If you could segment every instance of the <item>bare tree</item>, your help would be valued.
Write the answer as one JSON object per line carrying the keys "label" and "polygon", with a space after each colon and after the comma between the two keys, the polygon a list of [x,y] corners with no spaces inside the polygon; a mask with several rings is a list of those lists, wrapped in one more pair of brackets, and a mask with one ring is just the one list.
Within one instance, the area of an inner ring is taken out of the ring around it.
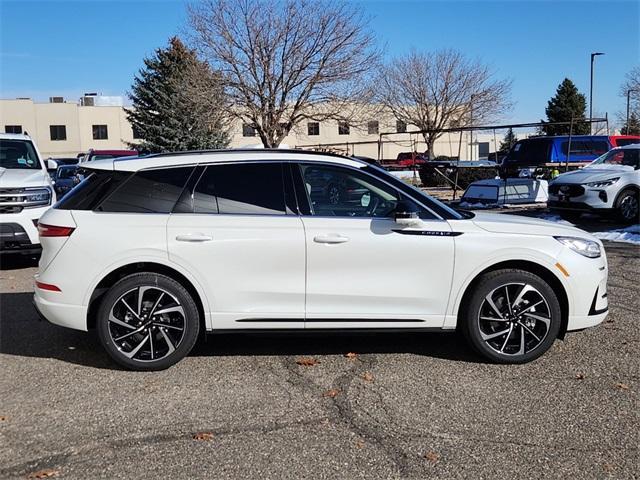
{"label": "bare tree", "polygon": [[[627,95],[629,102],[629,115],[640,119],[640,64],[625,74],[625,79],[620,88],[619,95],[625,98],[625,106],[626,108]],[[617,116],[621,124],[626,128],[627,114],[626,110],[623,112],[619,112]]]}
{"label": "bare tree", "polygon": [[193,44],[215,70],[223,73],[231,104],[231,112],[239,119],[255,129],[265,147],[277,147],[292,128],[304,120],[348,119],[352,112],[351,106],[364,103],[364,96],[367,91],[365,79],[375,66],[377,56],[372,35],[368,29],[366,20],[358,10],[342,1],[284,0],[205,0],[188,6],[190,30],[188,34]]}
{"label": "bare tree", "polygon": [[377,84],[379,102],[391,111],[399,121],[415,125],[424,132],[423,136],[431,159],[434,155],[433,149],[436,140],[443,134],[442,130],[453,125],[480,124],[494,119],[511,107],[509,98],[511,87],[511,80],[495,80],[489,67],[477,61],[467,59],[459,52],[452,50],[443,50],[432,53],[412,52],[405,56],[393,60],[383,68]]}

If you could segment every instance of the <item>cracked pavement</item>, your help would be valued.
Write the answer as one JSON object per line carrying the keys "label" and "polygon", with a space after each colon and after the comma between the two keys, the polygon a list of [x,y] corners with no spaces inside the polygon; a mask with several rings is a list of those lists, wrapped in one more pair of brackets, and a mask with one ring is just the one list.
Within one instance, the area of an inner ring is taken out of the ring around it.
{"label": "cracked pavement", "polygon": [[[308,478],[312,479],[405,478],[638,478],[640,474],[639,341],[638,328],[640,260],[638,246],[606,243],[610,266],[609,294],[611,311],[607,321],[598,327],[569,335],[538,360],[523,366],[490,365],[472,353],[456,334],[221,334],[207,337],[186,359],[167,371],[152,373],[122,372],[102,351],[95,336],[39,322],[31,306],[32,265],[2,259],[0,309],[0,478],[22,478],[41,469],[53,469],[59,478]],[[300,366],[295,361],[308,356],[321,362],[313,366]],[[212,433],[211,440],[194,440],[197,432]],[[348,351],[358,353],[355,358],[344,357]]]}

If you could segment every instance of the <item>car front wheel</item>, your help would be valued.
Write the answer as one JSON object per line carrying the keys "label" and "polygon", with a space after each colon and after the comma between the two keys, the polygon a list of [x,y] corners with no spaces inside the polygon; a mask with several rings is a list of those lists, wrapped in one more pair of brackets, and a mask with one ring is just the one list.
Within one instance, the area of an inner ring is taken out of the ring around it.
{"label": "car front wheel", "polygon": [[624,223],[636,223],[638,220],[640,215],[638,193],[632,190],[625,190],[620,195],[617,201],[616,209],[619,217]]}
{"label": "car front wheel", "polygon": [[515,269],[492,271],[479,280],[464,309],[461,320],[463,333],[473,348],[486,358],[496,363],[526,363],[539,357],[551,347],[559,332],[561,321],[561,312],[558,299],[551,287],[541,278],[529,272]]}
{"label": "car front wheel", "polygon": [[197,306],[188,291],[178,282],[164,275],[152,273],[136,273],[121,279],[105,294],[98,312],[97,325],[98,335],[101,343],[110,356],[119,364],[130,370],[161,370],[170,367],[188,354],[197,340],[199,328],[199,316]]}

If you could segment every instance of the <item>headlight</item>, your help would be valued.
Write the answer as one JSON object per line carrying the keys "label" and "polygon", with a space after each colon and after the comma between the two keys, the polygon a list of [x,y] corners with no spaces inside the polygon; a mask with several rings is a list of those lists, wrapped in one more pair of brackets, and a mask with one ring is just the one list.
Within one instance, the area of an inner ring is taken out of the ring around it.
{"label": "headlight", "polygon": [[49,205],[51,201],[51,191],[47,188],[42,188],[40,189],[26,190],[23,198],[24,204],[25,202],[24,208],[31,208],[40,206]]}
{"label": "headlight", "polygon": [[591,258],[597,258],[601,256],[601,252],[600,245],[596,242],[593,241],[575,237],[554,237],[554,238],[574,251],[586,257]]}
{"label": "headlight", "polygon": [[615,183],[619,180],[619,176],[615,178],[587,183],[585,184],[586,186],[598,188],[607,187],[614,184]]}

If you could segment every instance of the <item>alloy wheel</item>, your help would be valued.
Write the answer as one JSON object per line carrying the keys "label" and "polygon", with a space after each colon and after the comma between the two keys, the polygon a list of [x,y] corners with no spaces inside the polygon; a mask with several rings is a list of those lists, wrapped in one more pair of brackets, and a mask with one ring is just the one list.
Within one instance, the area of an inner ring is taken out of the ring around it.
{"label": "alloy wheel", "polygon": [[624,219],[629,221],[637,218],[639,210],[638,207],[638,200],[636,196],[632,195],[627,195],[622,201],[620,204],[620,211]]}
{"label": "alloy wheel", "polygon": [[169,292],[161,288],[153,286],[140,286],[125,293],[117,299],[110,309],[108,320],[108,329],[111,339],[118,350],[127,358],[142,362],[156,361],[166,357],[174,352],[184,337],[185,329],[185,311],[179,301]]}
{"label": "alloy wheel", "polygon": [[501,355],[516,356],[524,355],[536,349],[546,339],[551,323],[551,311],[547,301],[538,289],[527,283],[507,283],[496,288],[486,295],[481,305],[478,316],[479,333],[482,339],[490,348]]}

